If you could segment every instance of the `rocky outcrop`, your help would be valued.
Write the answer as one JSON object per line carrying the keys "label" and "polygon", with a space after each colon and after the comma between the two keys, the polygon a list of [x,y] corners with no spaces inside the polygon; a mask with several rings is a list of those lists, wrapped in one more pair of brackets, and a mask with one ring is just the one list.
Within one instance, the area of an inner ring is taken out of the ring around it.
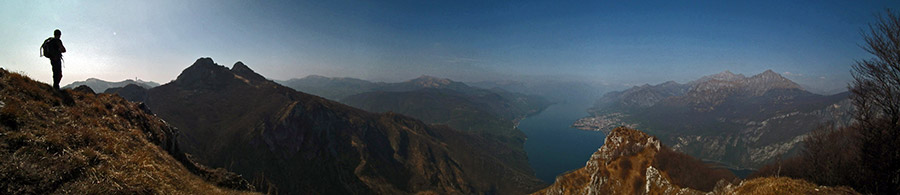
{"label": "rocky outcrop", "polygon": [[[852,189],[820,186],[805,181],[786,178],[758,178],[746,181],[735,181],[719,180],[716,185],[707,192],[679,185],[678,183],[690,183],[677,178],[686,178],[679,175],[670,175],[670,172],[685,166],[696,166],[696,164],[661,165],[661,161],[670,161],[679,159],[668,159],[663,153],[671,152],[654,137],[639,131],[632,129],[621,127],[615,129],[607,136],[605,144],[592,155],[584,167],[569,172],[558,177],[554,184],[533,194],[649,194],[799,194],[856,194]],[[699,175],[692,178],[716,177]],[[703,171],[694,169],[690,171]]]}
{"label": "rocky outcrop", "polygon": [[667,173],[663,172],[652,166],[655,155],[661,150],[661,144],[659,140],[640,131],[621,127],[615,129],[607,136],[605,144],[594,153],[584,167],[557,177],[556,182],[549,187],[534,194],[674,194],[700,194],[701,192],[687,188],[683,188],[673,184],[669,179]]}

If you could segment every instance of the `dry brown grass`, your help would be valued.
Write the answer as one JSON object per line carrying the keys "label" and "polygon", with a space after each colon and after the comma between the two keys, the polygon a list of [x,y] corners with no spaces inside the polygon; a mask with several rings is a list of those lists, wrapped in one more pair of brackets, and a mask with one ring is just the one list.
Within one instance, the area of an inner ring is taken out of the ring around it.
{"label": "dry brown grass", "polygon": [[36,194],[59,193],[96,194],[231,194],[244,192],[222,189],[206,182],[190,172],[162,148],[151,141],[159,136],[154,126],[161,126],[162,121],[140,110],[137,105],[114,95],[98,95],[67,90],[60,92],[52,90],[50,86],[21,75],[0,70],[0,99],[3,103],[0,113],[0,194]]}
{"label": "dry brown grass", "polygon": [[758,178],[742,182],[740,185],[732,190],[726,190],[718,193],[721,194],[757,194],[762,195],[799,194],[860,194],[847,187],[831,187],[819,186],[803,180],[794,179],[783,177],[766,177],[764,178]]}
{"label": "dry brown grass", "polygon": [[668,174],[673,184],[684,187],[695,189],[706,192],[712,191],[720,181],[732,182],[738,179],[733,173],[726,169],[720,168],[716,168],[711,165],[689,155],[675,151],[667,147],[663,146],[653,160],[653,166]]}

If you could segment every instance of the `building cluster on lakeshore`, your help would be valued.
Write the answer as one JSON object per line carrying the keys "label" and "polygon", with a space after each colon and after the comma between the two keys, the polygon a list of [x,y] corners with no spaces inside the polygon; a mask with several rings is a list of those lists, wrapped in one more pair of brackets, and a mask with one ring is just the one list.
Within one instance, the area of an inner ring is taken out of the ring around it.
{"label": "building cluster on lakeshore", "polygon": [[573,127],[581,130],[609,132],[613,129],[620,126],[624,126],[630,128],[636,128],[638,124],[630,124],[622,121],[622,119],[625,115],[621,113],[616,112],[597,116],[591,116],[583,118],[576,120],[572,126]]}

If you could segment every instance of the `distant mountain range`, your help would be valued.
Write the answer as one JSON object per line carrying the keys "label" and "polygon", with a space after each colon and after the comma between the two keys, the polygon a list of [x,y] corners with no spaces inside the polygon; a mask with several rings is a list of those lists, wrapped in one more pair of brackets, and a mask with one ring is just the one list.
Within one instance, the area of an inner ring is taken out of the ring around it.
{"label": "distant mountain range", "polygon": [[607,131],[618,126],[639,127],[651,134],[661,137],[663,142],[670,145],[675,149],[706,160],[719,162],[737,168],[755,168],[786,155],[790,155],[798,149],[799,144],[808,133],[818,126],[830,122],[842,125],[849,123],[850,118],[848,114],[851,108],[847,92],[828,96],[818,95],[805,91],[797,84],[768,69],[762,73],[749,77],[727,71],[703,77],[685,84],[681,84],[671,81],[656,85],[637,86],[627,90],[608,93],[598,100],[594,107],[589,110],[593,116],[576,121],[575,126],[581,129]]}
{"label": "distant mountain range", "polygon": [[592,84],[587,82],[571,81],[549,80],[532,80],[526,81],[504,80],[497,80],[495,81],[484,81],[468,83],[471,86],[488,89],[501,89],[516,93],[535,95],[546,98],[551,101],[560,103],[575,102],[580,102],[584,100],[593,100],[599,97],[605,92],[609,90],[618,89],[618,87],[612,85],[596,84]]}
{"label": "distant mountain range", "polygon": [[428,76],[423,76],[405,82],[395,83],[382,83],[371,91],[345,97],[340,101],[349,105],[373,112],[395,112],[416,117],[428,122],[447,124],[456,129],[471,131],[508,135],[524,138],[519,131],[515,129],[515,123],[526,116],[540,111],[550,105],[549,101],[541,97],[508,92],[501,89],[490,90],[474,87],[447,79]]}
{"label": "distant mountain range", "polygon": [[528,115],[537,113],[549,106],[550,102],[540,97],[508,92],[500,89],[490,90],[473,87],[447,79],[425,76],[404,82],[384,84],[374,91],[357,94],[341,99],[346,104],[373,112],[392,112],[414,117],[429,123],[440,124],[445,124],[454,129],[474,133],[487,139],[494,140],[504,143],[512,152],[504,154],[499,159],[510,165],[526,168],[530,171],[527,154],[524,150],[525,134],[517,128],[518,121]]}
{"label": "distant mountain range", "polygon": [[[257,188],[273,189],[286,194],[393,194],[424,193],[453,194],[520,194],[534,191],[545,185],[535,177],[522,152],[506,143],[471,132],[457,130],[445,125],[433,125],[392,112],[378,114],[368,112],[282,86],[256,73],[239,61],[231,69],[215,64],[210,58],[201,58],[181,73],[175,81],[147,90],[144,99],[152,111],[181,129],[183,148],[201,162],[220,167],[225,167],[250,179]],[[423,82],[415,85],[430,85],[435,83]],[[405,89],[405,85],[395,85],[400,89]]]}
{"label": "distant mountain range", "polygon": [[383,84],[384,83],[376,83],[364,80],[352,78],[333,78],[315,75],[311,75],[300,79],[292,79],[284,81],[280,81],[276,80],[275,82],[294,89],[336,101],[344,98],[348,96],[371,91]]}
{"label": "distant mountain range", "polygon": [[130,84],[133,84],[141,87],[147,89],[159,86],[161,85],[152,81],[134,80],[128,79],[123,81],[115,82],[105,81],[100,79],[94,78],[90,78],[84,81],[76,81],[70,84],[63,86],[63,88],[74,88],[82,85],[86,85],[96,92],[103,92],[110,88],[123,87]]}

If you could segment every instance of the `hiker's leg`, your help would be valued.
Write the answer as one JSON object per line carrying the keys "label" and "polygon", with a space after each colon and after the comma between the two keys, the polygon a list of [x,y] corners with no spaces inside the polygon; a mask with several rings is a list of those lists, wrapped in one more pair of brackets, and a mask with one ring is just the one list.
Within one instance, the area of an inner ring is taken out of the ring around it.
{"label": "hiker's leg", "polygon": [[54,83],[53,85],[54,89],[59,89],[59,81],[60,83],[62,77],[61,64],[61,60],[59,59],[51,59],[51,62],[53,74]]}

